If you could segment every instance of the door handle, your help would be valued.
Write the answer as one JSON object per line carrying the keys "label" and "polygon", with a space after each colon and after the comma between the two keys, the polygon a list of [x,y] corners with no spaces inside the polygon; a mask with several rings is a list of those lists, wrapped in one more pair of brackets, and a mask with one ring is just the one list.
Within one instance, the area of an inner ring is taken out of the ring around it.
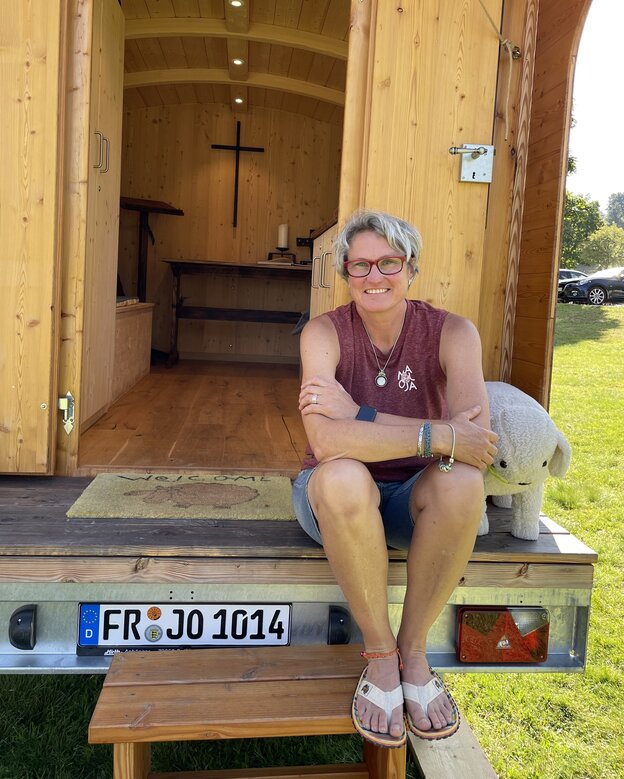
{"label": "door handle", "polygon": [[98,159],[98,163],[92,166],[96,169],[100,169],[103,165],[103,141],[104,135],[99,131],[95,129],[94,134],[98,139],[99,146]]}
{"label": "door handle", "polygon": [[110,140],[105,136],[103,136],[106,148],[106,159],[105,166],[102,172],[107,173],[110,168]]}
{"label": "door handle", "polygon": [[325,259],[333,253],[330,251],[326,251],[321,256],[321,270],[319,284],[320,287],[326,289],[331,289],[331,284],[325,284],[325,268],[326,264]]}
{"label": "door handle", "polygon": [[[322,258],[318,257],[313,257],[312,263],[311,282],[311,287],[316,290],[319,286],[318,279],[316,283],[315,284],[314,277],[315,267],[317,267],[317,262]],[[316,274],[319,275],[320,278],[320,274]]]}

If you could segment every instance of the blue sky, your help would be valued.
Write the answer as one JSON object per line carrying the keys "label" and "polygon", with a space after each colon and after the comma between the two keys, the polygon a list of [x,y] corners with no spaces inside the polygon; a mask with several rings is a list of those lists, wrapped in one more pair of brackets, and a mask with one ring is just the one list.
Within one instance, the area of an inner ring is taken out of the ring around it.
{"label": "blue sky", "polygon": [[576,194],[588,195],[599,202],[604,212],[610,194],[624,191],[624,95],[621,90],[622,64],[621,55],[624,26],[624,0],[593,0],[581,39],[575,76],[573,113],[576,123],[570,134],[570,154],[577,158],[577,172],[567,178],[567,189]]}

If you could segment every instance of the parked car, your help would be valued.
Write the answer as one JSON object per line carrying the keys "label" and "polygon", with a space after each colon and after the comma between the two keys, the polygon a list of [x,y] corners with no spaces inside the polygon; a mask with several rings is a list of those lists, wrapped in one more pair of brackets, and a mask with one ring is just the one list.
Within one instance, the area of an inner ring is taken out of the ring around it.
{"label": "parked car", "polygon": [[599,271],[582,279],[566,284],[563,291],[563,299],[569,301],[586,302],[593,305],[602,305],[609,301],[624,300],[624,267],[619,267]]}
{"label": "parked car", "polygon": [[570,282],[587,277],[587,274],[581,271],[570,269],[560,269],[558,276],[558,299],[563,300],[563,291],[565,286]]}

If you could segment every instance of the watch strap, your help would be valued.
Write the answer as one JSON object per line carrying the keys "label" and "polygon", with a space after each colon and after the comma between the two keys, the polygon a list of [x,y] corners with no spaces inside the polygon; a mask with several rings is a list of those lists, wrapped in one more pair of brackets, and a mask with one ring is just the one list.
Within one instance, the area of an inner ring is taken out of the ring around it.
{"label": "watch strap", "polygon": [[374,422],[377,414],[377,410],[371,406],[361,405],[355,418],[356,420],[363,421]]}

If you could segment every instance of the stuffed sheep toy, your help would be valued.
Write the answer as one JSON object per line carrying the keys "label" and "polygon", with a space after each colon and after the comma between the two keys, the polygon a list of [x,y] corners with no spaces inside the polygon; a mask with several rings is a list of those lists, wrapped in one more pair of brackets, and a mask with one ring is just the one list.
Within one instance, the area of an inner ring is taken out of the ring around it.
{"label": "stuffed sheep toy", "polygon": [[[565,437],[557,428],[544,408],[535,400],[514,386],[500,382],[486,382],[490,406],[491,428],[499,437],[497,444],[498,450],[494,463],[487,470],[485,476],[485,495],[492,496],[494,505],[513,509],[511,532],[513,536],[528,540],[536,540],[539,535],[539,518],[543,494],[543,483],[548,476],[563,477],[569,468],[571,457],[571,449]],[[485,508],[477,535],[486,535],[489,528],[487,513]]]}

